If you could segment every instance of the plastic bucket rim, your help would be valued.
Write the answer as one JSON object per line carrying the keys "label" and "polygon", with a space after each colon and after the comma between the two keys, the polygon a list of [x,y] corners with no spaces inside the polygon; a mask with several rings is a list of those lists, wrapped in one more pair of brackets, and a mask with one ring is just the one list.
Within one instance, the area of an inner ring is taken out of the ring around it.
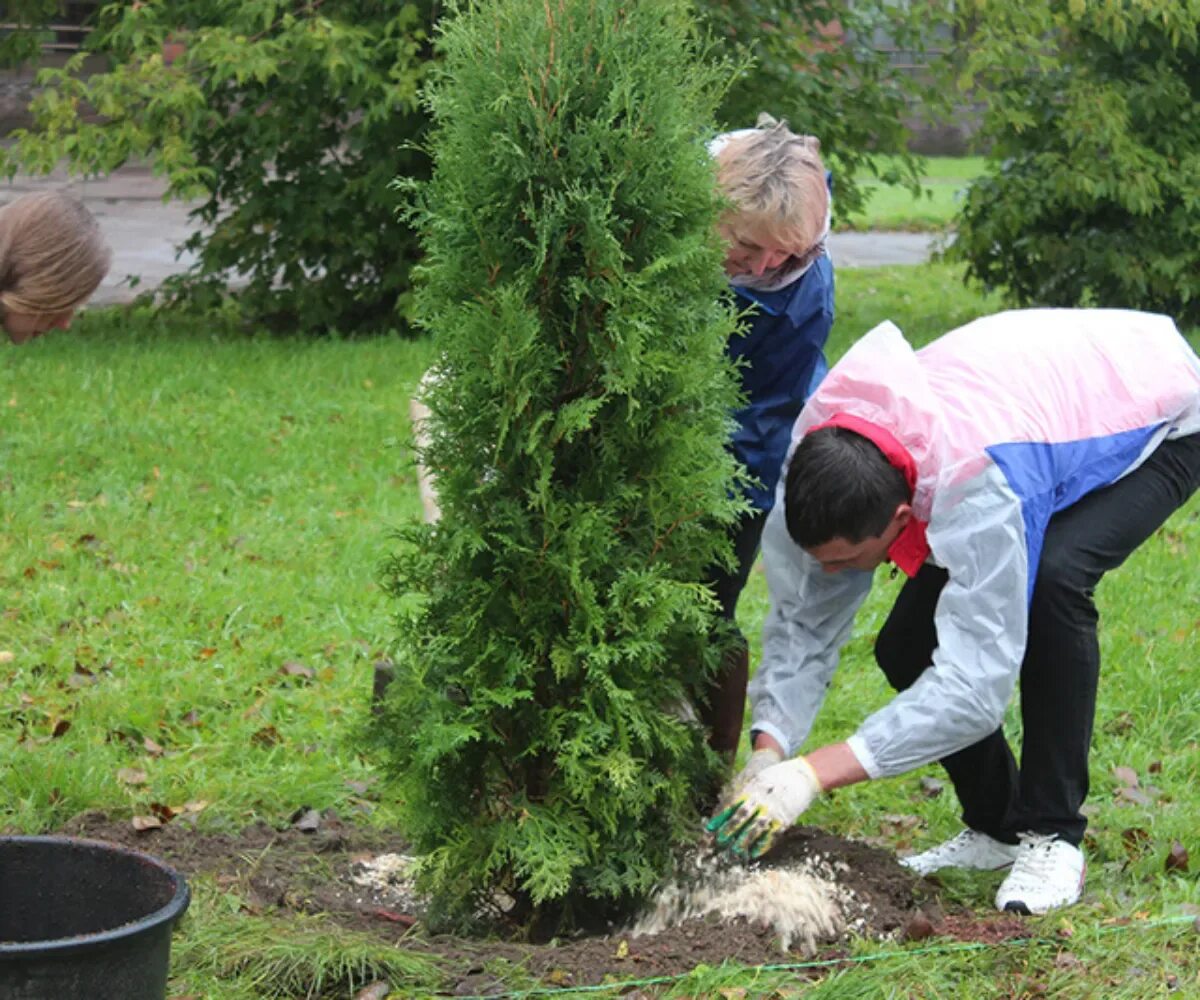
{"label": "plastic bucket rim", "polygon": [[0,847],[6,844],[36,844],[99,848],[105,851],[148,863],[168,876],[174,885],[173,897],[163,906],[142,917],[112,929],[66,937],[23,942],[0,942],[0,962],[14,958],[28,958],[31,954],[52,956],[56,953],[67,951],[78,953],[116,943],[162,925],[171,926],[187,911],[192,893],[185,879],[175,868],[144,852],[109,842],[88,838],[53,835],[23,835],[19,836],[0,836]]}

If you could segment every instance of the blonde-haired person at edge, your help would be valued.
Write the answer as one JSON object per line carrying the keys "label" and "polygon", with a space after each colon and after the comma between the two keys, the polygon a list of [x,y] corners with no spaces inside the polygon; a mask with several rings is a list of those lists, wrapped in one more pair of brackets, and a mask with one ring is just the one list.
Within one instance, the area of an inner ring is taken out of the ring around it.
{"label": "blonde-haired person at edge", "polygon": [[[738,363],[745,405],[735,413],[736,427],[729,447],[756,481],[745,491],[752,508],[731,531],[736,568],[713,567],[707,574],[725,620],[734,625],[738,600],[758,553],[761,534],[775,497],[776,485],[790,440],[790,430],[807,398],[828,370],[823,351],[835,314],[833,267],[825,246],[830,224],[829,180],[814,137],[794,134],[786,123],[763,114],[754,128],[719,135],[708,146],[715,160],[720,191],[732,206],[720,221],[720,233],[727,244],[725,267],[738,306],[745,310],[744,324],[728,345],[728,354]],[[720,671],[700,708],[712,748],[733,760],[743,725],[748,674],[748,648],[743,638],[724,655]]]}
{"label": "blonde-haired person at edge", "polygon": [[76,198],[56,191],[23,195],[0,208],[0,318],[11,342],[19,346],[53,329],[68,329],[77,309],[93,294],[110,267],[111,254],[90,211]]}

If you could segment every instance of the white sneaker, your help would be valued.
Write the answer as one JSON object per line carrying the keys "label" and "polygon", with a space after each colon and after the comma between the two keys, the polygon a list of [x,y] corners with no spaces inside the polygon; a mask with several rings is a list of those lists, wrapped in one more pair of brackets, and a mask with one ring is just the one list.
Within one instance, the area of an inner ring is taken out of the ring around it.
{"label": "white sneaker", "polygon": [[1086,862],[1081,849],[1054,836],[1056,835],[1021,834],[1019,851],[1010,872],[999,887],[995,902],[998,910],[1026,914],[1043,914],[1050,910],[1077,902],[1081,895],[1086,872]]}
{"label": "white sneaker", "polygon": [[998,870],[1013,864],[1019,850],[1019,846],[1006,844],[978,831],[966,829],[953,838],[925,852],[900,859],[900,863],[921,875],[927,875],[945,868],[958,868],[989,871]]}

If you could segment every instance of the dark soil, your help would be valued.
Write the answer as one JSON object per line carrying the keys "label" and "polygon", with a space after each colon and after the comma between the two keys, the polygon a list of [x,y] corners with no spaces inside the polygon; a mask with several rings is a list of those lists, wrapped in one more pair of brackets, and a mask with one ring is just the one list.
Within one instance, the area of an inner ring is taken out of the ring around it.
{"label": "dark soil", "polygon": [[[443,958],[448,968],[458,971],[449,995],[498,993],[502,985],[484,971],[484,965],[503,958],[554,988],[682,974],[700,964],[717,965],[725,961],[749,965],[836,959],[847,955],[843,942],[829,941],[814,954],[782,950],[772,929],[744,921],[692,920],[654,935],[634,937],[618,931],[541,945],[427,935],[417,913],[397,908],[396,897],[354,884],[351,876],[357,864],[385,853],[405,853],[402,838],[364,829],[327,815],[307,824],[308,830],[254,825],[236,835],[201,832],[181,821],[145,833],[95,812],[76,817],[59,833],[118,843],[156,856],[188,876],[207,875],[245,900],[249,911],[266,915],[294,912],[323,913],[338,925]],[[858,933],[880,939],[920,939],[933,936],[990,942],[1025,936],[1024,923],[1014,918],[977,919],[967,914],[943,914],[935,899],[936,885],[912,876],[889,851],[807,827],[795,827],[760,864],[783,865],[815,855],[844,864],[839,882],[866,905],[867,920]]]}

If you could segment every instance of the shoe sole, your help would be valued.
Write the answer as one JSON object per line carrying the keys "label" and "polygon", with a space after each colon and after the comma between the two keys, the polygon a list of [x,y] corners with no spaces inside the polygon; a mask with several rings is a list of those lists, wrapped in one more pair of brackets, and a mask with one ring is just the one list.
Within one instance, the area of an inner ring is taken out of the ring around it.
{"label": "shoe sole", "polygon": [[947,864],[932,869],[924,870],[905,864],[903,859],[901,859],[902,866],[917,875],[923,877],[947,870],[991,872],[999,871],[1011,868],[1013,861],[1007,861],[994,867],[966,866]]}
{"label": "shoe sole", "polygon": [[1080,876],[1078,888],[1074,899],[1051,905],[1042,910],[1033,911],[1021,900],[1011,900],[1006,903],[1002,912],[1008,912],[1025,916],[1038,915],[1043,915],[1053,910],[1073,905],[1079,902],[1082,897],[1082,891],[1085,883],[1087,867],[1086,863]]}

